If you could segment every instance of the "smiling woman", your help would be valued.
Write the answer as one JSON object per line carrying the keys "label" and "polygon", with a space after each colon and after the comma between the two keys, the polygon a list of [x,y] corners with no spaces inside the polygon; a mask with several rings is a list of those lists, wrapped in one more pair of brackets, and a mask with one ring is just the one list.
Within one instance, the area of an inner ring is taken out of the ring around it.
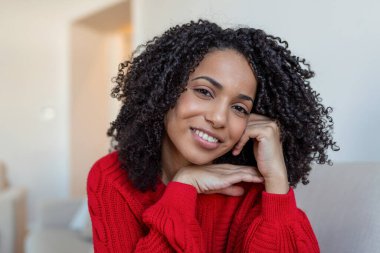
{"label": "smiling woman", "polygon": [[[164,174],[168,169],[173,175],[169,176],[168,180],[172,179],[177,169],[193,164],[201,165],[210,163],[231,150],[241,137],[246,127],[250,112],[253,106],[252,100],[255,94],[257,84],[253,72],[244,56],[233,50],[219,50],[207,54],[197,67],[194,72],[190,74],[186,89],[179,98],[174,108],[170,109],[166,115],[164,120],[166,132],[163,138],[162,150],[163,152],[162,161],[167,164],[163,165]],[[171,160],[177,161],[174,165]]]}
{"label": "smiling woman", "polygon": [[216,24],[201,20],[172,28],[146,44],[145,49],[131,60],[120,64],[113,95],[123,102],[120,112],[107,134],[113,138],[115,151],[97,161],[89,173],[88,184],[89,207],[92,219],[95,252],[319,252],[318,244],[307,218],[303,212],[297,208],[292,187],[301,181],[306,184],[311,161],[322,163],[329,162],[326,154],[327,148],[338,149],[330,134],[333,124],[330,115],[331,108],[325,108],[307,80],[314,75],[303,59],[293,56],[287,48],[287,43],[254,28],[222,29]]}

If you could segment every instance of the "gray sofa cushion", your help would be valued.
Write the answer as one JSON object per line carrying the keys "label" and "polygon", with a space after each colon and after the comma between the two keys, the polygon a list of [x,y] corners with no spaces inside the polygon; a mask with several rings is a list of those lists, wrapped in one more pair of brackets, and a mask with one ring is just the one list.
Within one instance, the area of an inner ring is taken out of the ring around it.
{"label": "gray sofa cushion", "polygon": [[300,184],[295,190],[298,206],[305,211],[309,218],[320,244],[321,252],[328,253],[352,253],[363,252],[380,253],[380,163],[350,163],[348,164],[335,164],[333,167],[316,165],[310,176],[310,184],[306,186]]}
{"label": "gray sofa cushion", "polygon": [[27,252],[44,253],[84,253],[91,252],[93,248],[91,241],[86,240],[77,232],[67,229],[57,229],[51,228],[47,229],[46,228],[33,231],[29,236],[26,241],[26,246]]}

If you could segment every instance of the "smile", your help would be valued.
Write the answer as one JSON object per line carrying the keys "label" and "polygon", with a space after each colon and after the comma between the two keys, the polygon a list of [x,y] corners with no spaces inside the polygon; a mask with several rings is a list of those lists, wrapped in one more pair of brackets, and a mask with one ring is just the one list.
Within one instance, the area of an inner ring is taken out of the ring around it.
{"label": "smile", "polygon": [[202,139],[208,142],[215,143],[219,142],[220,141],[216,138],[211,136],[204,132],[197,129],[192,129],[192,131]]}

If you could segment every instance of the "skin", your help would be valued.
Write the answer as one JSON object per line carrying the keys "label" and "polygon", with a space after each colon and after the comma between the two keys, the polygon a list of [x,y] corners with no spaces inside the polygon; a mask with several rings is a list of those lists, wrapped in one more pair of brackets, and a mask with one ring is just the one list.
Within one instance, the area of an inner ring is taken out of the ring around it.
{"label": "skin", "polygon": [[[190,75],[186,90],[179,98],[174,108],[168,111],[164,121],[166,133],[163,140],[162,153],[162,162],[163,182],[176,181],[194,186],[199,193],[219,193],[234,196],[241,196],[245,191],[235,184],[241,182],[264,183],[266,192],[272,193],[285,194],[289,189],[279,129],[274,121],[264,116],[249,113],[252,109],[257,86],[257,82],[250,66],[245,57],[234,50],[226,49],[213,51],[207,54],[194,71]],[[249,139],[254,139],[254,147],[252,151],[257,161],[257,168],[248,166],[241,166],[229,164],[211,164],[215,159],[232,150],[234,155],[238,155]],[[205,133],[217,139],[206,141],[199,137],[197,130]]]}

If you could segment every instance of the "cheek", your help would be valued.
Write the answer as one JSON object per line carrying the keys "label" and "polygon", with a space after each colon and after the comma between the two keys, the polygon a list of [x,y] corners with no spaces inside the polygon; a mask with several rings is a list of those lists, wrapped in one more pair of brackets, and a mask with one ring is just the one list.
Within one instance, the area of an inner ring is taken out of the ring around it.
{"label": "cheek", "polygon": [[239,119],[235,120],[231,120],[230,125],[230,134],[231,138],[233,141],[235,143],[239,141],[245,130],[247,125],[247,121],[244,119]]}
{"label": "cheek", "polygon": [[168,126],[170,123],[172,119],[174,111],[173,113],[173,109],[170,109],[166,114],[164,118],[164,126],[166,131],[167,131]]}
{"label": "cheek", "polygon": [[192,116],[196,113],[200,112],[202,109],[202,103],[199,101],[187,91],[188,92],[183,93],[179,99],[178,100],[176,105],[174,109],[175,109],[177,115],[182,118],[187,118]]}
{"label": "cheek", "polygon": [[184,122],[181,120],[191,117],[191,116],[195,110],[196,104],[192,102],[192,101],[186,94],[182,94],[178,100],[177,101],[176,105],[166,113],[164,120],[165,130],[168,131],[178,130],[178,127]]}
{"label": "cheek", "polygon": [[185,108],[183,96],[182,94],[177,101],[174,107],[170,109],[169,110],[166,114],[164,119],[164,123],[165,127],[166,128],[177,121],[177,119],[181,117],[183,113],[183,108]]}

